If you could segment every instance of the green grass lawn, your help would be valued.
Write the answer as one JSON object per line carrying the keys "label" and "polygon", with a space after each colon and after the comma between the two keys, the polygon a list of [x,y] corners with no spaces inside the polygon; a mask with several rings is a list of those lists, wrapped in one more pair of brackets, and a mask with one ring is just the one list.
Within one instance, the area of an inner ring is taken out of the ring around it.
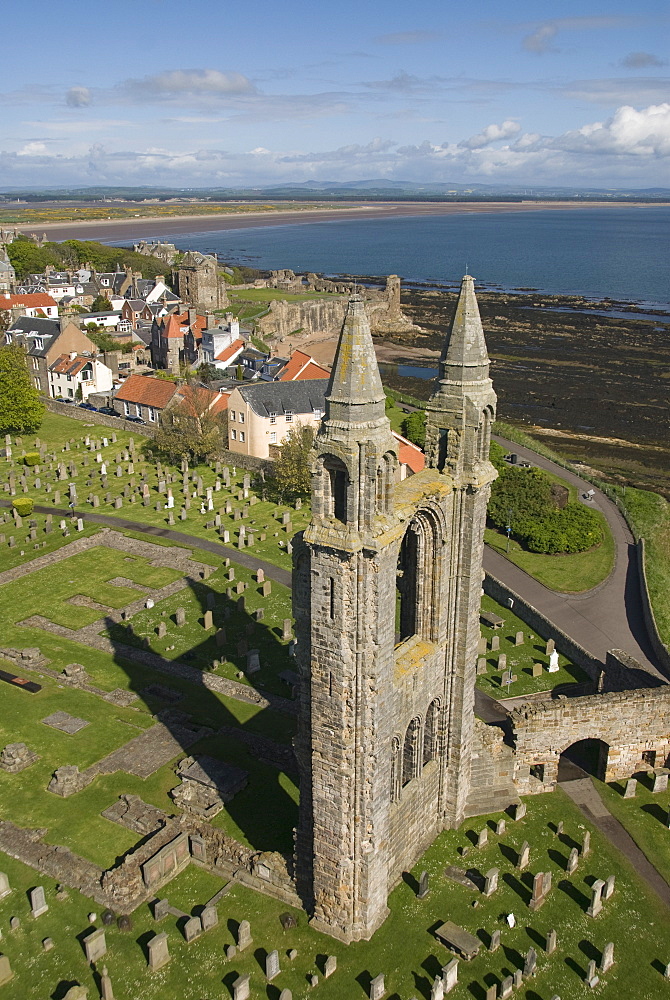
{"label": "green grass lawn", "polygon": [[244,301],[268,303],[274,300],[283,300],[291,302],[308,301],[327,298],[331,299],[344,297],[325,292],[306,291],[295,293],[288,293],[280,289],[264,288],[238,289],[230,285],[227,289],[231,302]]}
{"label": "green grass lawn", "polygon": [[[559,654],[559,671],[551,674],[546,670],[550,657],[545,653],[546,641],[537,635],[508,608],[501,605],[487,595],[483,595],[481,605],[483,610],[494,613],[505,620],[505,625],[496,630],[480,622],[481,635],[487,639],[488,649],[486,656],[488,674],[477,676],[476,686],[494,698],[501,699],[552,690],[560,685],[585,682],[590,680],[583,670],[569,661],[565,656]],[[503,672],[497,666],[499,653],[507,655],[507,667],[518,677],[509,687],[501,685]],[[539,677],[532,677],[532,665],[540,662],[545,668]],[[498,652],[490,650],[491,638],[496,634],[500,641],[500,648]],[[525,642],[520,646],[514,645],[517,631],[524,632]]]}
{"label": "green grass lawn", "polygon": [[491,528],[485,529],[485,542],[550,589],[562,592],[584,592],[596,586],[608,577],[614,566],[615,552],[615,544],[604,517],[600,515],[604,532],[604,540],[597,548],[582,553],[550,555],[530,552],[522,548],[517,541],[511,538],[507,553],[507,538],[505,534]]}
{"label": "green grass lawn", "polygon": [[670,883],[670,831],[667,825],[668,812],[670,805],[670,792],[653,794],[651,790],[651,781],[642,776],[638,781],[635,798],[629,799],[622,798],[626,782],[614,782],[608,785],[598,785],[599,790],[608,808],[627,830],[638,845],[666,880]]}
{"label": "green grass lawn", "polygon": [[[319,974],[318,994],[326,1000],[364,999],[370,978],[383,971],[389,998],[428,997],[433,978],[452,956],[433,936],[432,928],[449,918],[483,940],[479,956],[469,963],[461,962],[453,1000],[483,1000],[486,988],[519,968],[529,947],[537,948],[538,972],[516,995],[527,1000],[545,1000],[557,994],[564,1000],[581,1000],[586,994],[585,973],[589,959],[599,960],[604,944],[614,941],[616,962],[590,995],[654,1000],[665,994],[666,984],[659,969],[668,960],[667,911],[637,878],[628,865],[594,829],[591,853],[568,879],[564,870],[570,846],[581,841],[587,822],[561,791],[529,799],[527,817],[518,824],[508,821],[508,833],[501,839],[491,836],[488,847],[462,860],[457,849],[470,843],[467,833],[485,826],[485,816],[441,836],[390,896],[390,915],[371,940],[346,946],[309,928],[304,912],[236,885],[218,902],[219,925],[187,947],[175,917],[155,925],[147,905],[134,913],[132,932],[123,933],[113,926],[106,931],[108,952],[105,959],[118,998],[199,1000],[230,995],[231,982],[240,974],[251,974],[251,996],[277,998],[280,988],[292,989],[294,1000],[304,1000],[310,993],[307,975]],[[97,995],[95,971],[87,965],[78,937],[89,928],[87,913],[101,909],[73,890],[62,903],[55,899],[53,880],[34,872],[14,859],[2,856],[2,867],[8,874],[14,892],[0,902],[0,920],[4,933],[2,945],[16,975],[3,989],[3,1000],[51,996],[60,982],[80,982]],[[222,885],[219,879],[193,866],[159,892],[186,913],[196,912]],[[500,867],[499,890],[488,899],[443,877],[447,864],[484,871],[493,866]],[[595,920],[585,916],[591,880],[617,873],[615,893]],[[146,970],[146,939],[159,931],[167,932],[172,962],[157,974]],[[544,907],[533,914],[527,907],[532,873],[552,870],[554,887]],[[254,946],[227,962],[223,953],[241,919],[250,920]],[[26,891],[37,883],[45,886],[49,912],[35,921],[30,918]],[[278,948],[282,972],[269,988],[262,970],[265,953]],[[531,843],[531,866],[521,878],[513,866],[523,839]],[[416,899],[414,881],[422,870],[429,871],[431,892],[425,901]],[[542,941],[550,928],[558,930],[558,949],[551,957],[545,954]],[[329,980],[322,978],[324,956],[336,955],[339,968]],[[298,917],[298,928],[283,932],[278,916],[288,910]],[[502,947],[493,954],[487,951],[490,932],[502,929]],[[21,929],[13,933],[6,930],[11,914],[21,917]],[[512,911],[518,924],[510,931],[500,916]],[[41,939],[52,936],[56,949],[43,954]],[[565,822],[564,835],[559,840],[552,831],[559,818]],[[292,947],[299,953],[292,963],[286,955]]]}
{"label": "green grass lawn", "polygon": [[130,556],[123,552],[100,545],[36,571],[0,588],[0,622],[20,621],[33,615],[39,614],[58,624],[74,629],[90,624],[106,612],[68,603],[76,595],[85,596],[104,606],[118,609],[141,598],[143,592],[126,586],[111,585],[108,581],[117,577],[123,577],[150,588],[160,588],[181,577],[180,571],[164,567],[153,567],[144,557]]}
{"label": "green grass lawn", "polygon": [[[136,437],[135,485],[139,487],[141,474],[146,473],[151,492],[151,506],[143,506],[137,493],[130,498],[123,497],[124,486],[128,483],[127,462],[121,460],[124,476],[116,477],[117,456],[122,455],[132,435],[128,433],[117,433],[117,442],[112,444],[110,428],[93,425],[89,427],[74,419],[48,413],[36,438],[56,454],[56,462],[75,462],[77,474],[60,484],[51,473],[51,494],[46,491],[49,473],[40,470],[40,489],[35,488],[35,473],[27,472],[30,486],[27,494],[39,505],[52,506],[55,488],[61,493],[59,508],[67,508],[68,482],[75,482],[79,498],[74,513],[93,509],[88,497],[95,494],[100,500],[97,512],[162,528],[169,526],[169,514],[164,508],[164,498],[155,491],[159,480],[155,459],[146,456],[152,442]],[[291,560],[286,547],[293,533],[305,528],[310,516],[308,504],[300,512],[273,500],[263,500],[263,483],[255,480],[248,501],[238,499],[246,470],[230,466],[231,489],[222,488],[214,493],[214,510],[201,513],[201,501],[193,498],[185,521],[180,520],[179,511],[182,503],[181,474],[176,467],[163,462],[162,472],[178,473],[178,480],[171,485],[175,496],[174,530],[212,540],[220,538],[215,529],[205,527],[220,512],[223,528],[230,531],[231,545],[236,544],[241,522],[234,520],[234,514],[225,515],[225,505],[228,500],[238,509],[255,499],[244,522],[247,529],[256,529],[256,543],[249,549],[263,559],[290,570]],[[34,448],[36,435],[22,438],[22,445],[15,446],[13,460],[0,459],[0,482],[5,482],[12,470],[17,479],[24,469],[20,456],[22,448],[28,451]],[[103,488],[95,455],[86,451],[82,443],[87,434],[97,440],[107,435],[109,445],[100,450],[108,467],[107,486]],[[204,488],[214,487],[217,477],[212,464],[191,468],[191,473],[201,476]],[[19,548],[10,550],[6,542],[3,548],[10,558],[0,569],[26,561],[33,552],[32,542],[24,557],[19,557]],[[44,534],[45,515],[35,514],[39,541],[61,535],[56,526],[50,537]],[[11,523],[5,526],[5,535],[14,534],[18,543],[28,535],[28,519],[24,519],[24,527],[17,533]],[[286,510],[291,512],[292,531],[287,534],[281,521]],[[117,496],[122,496],[123,507],[117,510],[114,505]],[[61,451],[66,441],[72,441],[70,452]],[[266,533],[265,541],[257,540],[260,533]],[[104,498],[108,492],[110,496],[109,503]]]}
{"label": "green grass lawn", "polygon": [[624,491],[618,487],[615,492],[622,499],[637,534],[645,538],[645,565],[650,598],[658,630],[664,643],[670,646],[670,505],[664,497],[652,492],[630,488]]}

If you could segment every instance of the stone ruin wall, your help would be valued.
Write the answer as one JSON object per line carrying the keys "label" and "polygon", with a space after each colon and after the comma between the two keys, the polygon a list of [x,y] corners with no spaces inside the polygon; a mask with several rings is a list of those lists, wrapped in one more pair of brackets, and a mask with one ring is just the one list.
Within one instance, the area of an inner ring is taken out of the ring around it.
{"label": "stone ruin wall", "polygon": [[[576,742],[587,739],[601,740],[609,746],[604,777],[606,781],[626,779],[637,771],[649,767],[641,755],[651,752],[656,753],[656,766],[665,766],[670,758],[670,686],[599,694],[571,699],[561,697],[550,701],[528,702],[515,709],[511,714],[513,733],[516,746],[514,779],[519,794],[533,794],[555,790],[560,754]],[[544,771],[541,779],[530,774],[530,767],[541,765]]]}

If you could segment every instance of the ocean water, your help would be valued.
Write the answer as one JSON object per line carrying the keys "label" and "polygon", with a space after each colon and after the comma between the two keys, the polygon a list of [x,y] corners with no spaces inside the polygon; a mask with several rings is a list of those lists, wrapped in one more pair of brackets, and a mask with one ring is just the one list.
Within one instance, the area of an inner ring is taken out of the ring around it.
{"label": "ocean water", "polygon": [[311,271],[327,274],[383,275],[393,272],[410,281],[456,283],[466,271],[476,277],[479,287],[510,289],[531,288],[554,294],[572,294],[640,303],[652,308],[670,309],[670,206],[616,207],[390,218],[288,224],[259,228],[193,232],[163,239],[176,242],[179,247],[217,253],[222,262],[248,265],[266,269],[290,268],[297,272]]}

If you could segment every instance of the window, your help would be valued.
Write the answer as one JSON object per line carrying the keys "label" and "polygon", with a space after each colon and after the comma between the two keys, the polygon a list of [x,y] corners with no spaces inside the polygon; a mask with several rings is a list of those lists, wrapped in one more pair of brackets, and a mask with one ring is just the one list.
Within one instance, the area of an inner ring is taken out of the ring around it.
{"label": "window", "polygon": [[275,444],[277,439],[277,435],[276,432],[270,432],[269,439],[270,444]]}
{"label": "window", "polygon": [[271,411],[270,416],[270,423],[275,425],[276,421],[276,413]]}
{"label": "window", "polygon": [[69,375],[67,375],[66,378],[68,383],[70,383],[72,381],[72,377]]}
{"label": "window", "polygon": [[72,388],[68,388],[67,393],[68,391],[68,396],[69,398],[73,398],[74,396],[74,391]]}
{"label": "window", "polygon": [[314,418],[317,419],[321,419],[323,415],[323,410],[316,407],[313,411]]}
{"label": "window", "polygon": [[232,429],[231,432],[231,438],[232,440],[236,440],[237,438],[237,431],[234,429]]}
{"label": "window", "polygon": [[244,423],[245,421],[245,416],[243,412],[241,410],[238,415],[239,421],[240,423]]}
{"label": "window", "polygon": [[231,421],[235,421],[236,419],[236,411],[232,410],[231,410],[229,416],[230,414],[230,419]]}
{"label": "window", "polygon": [[34,380],[35,385],[36,389],[41,390],[41,381],[39,377],[35,377]]}
{"label": "window", "polygon": [[245,432],[241,431],[240,432],[239,439],[241,443],[245,442]]}
{"label": "window", "polygon": [[33,367],[36,371],[39,367],[39,361],[37,357],[33,357],[32,362],[33,360]]}
{"label": "window", "polygon": [[12,334],[8,332],[5,335],[5,340],[6,344],[11,344],[13,340]]}
{"label": "window", "polygon": [[286,411],[285,414],[285,419],[287,423],[289,423],[293,421],[293,417],[294,415],[292,411]]}
{"label": "window", "polygon": [[140,404],[136,404],[136,415],[139,417],[143,416],[142,415],[142,408]]}
{"label": "window", "polygon": [[421,727],[419,718],[415,718],[410,723],[407,729],[403,746],[402,763],[402,787],[406,786],[418,773],[418,765]]}
{"label": "window", "polygon": [[130,413],[130,404],[126,401],[125,400],[123,404],[124,410],[124,415],[129,417]]}
{"label": "window", "polygon": [[155,409],[150,406],[146,409],[148,409],[148,417],[149,421],[154,422],[156,418],[155,413]]}
{"label": "window", "polygon": [[42,351],[43,347],[43,339],[39,337],[35,337],[34,342],[34,349]]}

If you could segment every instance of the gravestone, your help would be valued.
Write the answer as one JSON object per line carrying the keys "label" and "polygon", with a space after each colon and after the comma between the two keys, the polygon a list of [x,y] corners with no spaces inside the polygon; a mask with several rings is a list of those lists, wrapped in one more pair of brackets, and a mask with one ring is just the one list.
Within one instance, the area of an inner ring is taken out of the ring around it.
{"label": "gravestone", "polygon": [[581,853],[581,857],[586,857],[590,852],[590,831],[584,831]]}
{"label": "gravestone", "polygon": [[541,663],[533,663],[532,668],[532,677],[536,678],[537,677],[541,676],[543,671],[543,667]]}
{"label": "gravestone", "polygon": [[199,916],[193,916],[186,921],[183,928],[183,932],[186,943],[190,943],[201,935],[203,930],[201,920]]}
{"label": "gravestone", "polygon": [[614,942],[609,942],[604,946],[600,964],[600,970],[603,974],[608,971],[614,963]]}
{"label": "gravestone", "polygon": [[614,891],[616,875],[610,875],[605,882],[603,893],[603,900],[608,900],[612,896]]}
{"label": "gravestone", "polygon": [[429,886],[429,876],[427,871],[422,871],[420,877],[419,884],[419,888],[417,896],[418,899],[424,899],[428,896],[430,891]]}
{"label": "gravestone", "polygon": [[246,920],[242,920],[239,925],[238,930],[237,948],[240,952],[253,943],[249,922]]}
{"label": "gravestone", "polygon": [[457,985],[458,979],[458,970],[459,960],[454,958],[442,967],[442,978],[444,985],[445,994],[449,992]]}
{"label": "gravestone", "polygon": [[523,978],[525,979],[534,975],[536,970],[537,962],[537,954],[535,949],[531,947],[526,954],[523,969]]}
{"label": "gravestone", "polygon": [[337,967],[337,957],[333,955],[329,955],[326,959],[324,967],[324,978],[328,978],[336,971]]}
{"label": "gravestone", "polygon": [[265,581],[262,585],[261,592],[263,597],[266,598],[270,596],[272,591],[272,585],[270,581]]}
{"label": "gravestone", "polygon": [[0,899],[2,899],[9,895],[12,891],[7,874],[3,872],[0,872]]}
{"label": "gravestone", "polygon": [[500,646],[500,638],[497,634],[491,637],[491,651],[495,651],[499,650]]}
{"label": "gravestone", "polygon": [[477,650],[478,655],[482,655],[486,654],[488,646],[487,645],[487,639],[483,636],[481,636],[478,641],[478,645]]}
{"label": "gravestone", "polygon": [[90,963],[95,963],[106,954],[107,950],[105,935],[105,931],[101,928],[93,931],[84,937],[83,942],[86,956],[86,960]]}
{"label": "gravestone", "polygon": [[532,896],[529,905],[530,909],[534,911],[540,908],[545,903],[545,873],[538,873],[534,876]]}
{"label": "gravestone", "polygon": [[217,909],[215,905],[209,904],[203,910],[200,918],[203,932],[206,932],[218,925],[219,922]]}
{"label": "gravestone", "polygon": [[491,939],[489,945],[489,952],[493,953],[499,949],[501,942],[501,933],[500,929],[497,929],[492,932]]}
{"label": "gravestone", "polygon": [[515,813],[514,817],[517,822],[524,818],[526,814],[526,804],[523,802],[521,802],[515,806]]}
{"label": "gravestone", "polygon": [[114,1000],[113,989],[110,977],[106,966],[103,966],[100,983],[101,1000]]}
{"label": "gravestone", "polygon": [[0,954],[0,986],[4,985],[12,979],[14,974],[11,968],[9,959],[5,954]]}
{"label": "gravestone", "polygon": [[292,992],[286,988],[281,991],[278,1000],[292,1000]]}
{"label": "gravestone", "polygon": [[168,938],[166,933],[162,932],[147,941],[148,955],[148,966],[150,970],[156,971],[164,967],[171,959],[168,948]]}
{"label": "gravestone", "polygon": [[595,960],[590,960],[588,966],[586,976],[586,984],[592,989],[599,984],[599,978],[596,971],[596,964]]}
{"label": "gravestone", "polygon": [[550,655],[548,670],[549,673],[559,672],[559,660],[558,653],[555,649]]}
{"label": "gravestone", "polygon": [[497,1000],[497,996],[498,992],[495,984],[487,988],[485,996],[485,1000]]}
{"label": "gravestone", "polygon": [[247,1000],[250,996],[250,975],[240,976],[232,983],[233,995],[233,1000]]}
{"label": "gravestone", "polygon": [[386,992],[384,978],[384,974],[380,974],[370,981],[369,1000],[382,1000]]}
{"label": "gravestone", "polygon": [[430,1000],[443,1000],[444,996],[444,983],[442,977],[437,975],[431,987]]}
{"label": "gravestone", "polygon": [[506,823],[505,819],[501,819],[497,822],[495,832],[497,836],[504,836],[506,829]]}
{"label": "gravestone", "polygon": [[283,619],[282,636],[282,641],[290,641],[292,637],[292,619]]}
{"label": "gravestone", "polygon": [[550,929],[546,935],[545,949],[547,954],[550,955],[556,950],[557,944],[557,933],[555,929]]}
{"label": "gravestone", "polygon": [[626,782],[623,798],[628,799],[635,797],[636,793],[637,785],[637,779],[633,778],[629,778]]}
{"label": "gravestone", "polygon": [[507,657],[505,653],[500,653],[498,658],[497,669],[502,670],[506,670],[507,666]]}
{"label": "gravestone", "polygon": [[29,891],[29,898],[31,910],[31,914],[33,918],[37,918],[48,911],[49,907],[46,903],[45,896],[45,892],[43,886],[37,886]]}
{"label": "gravestone", "polygon": [[164,898],[158,899],[154,905],[153,913],[154,921],[159,922],[167,917],[169,912],[169,907],[170,905],[168,900]]}
{"label": "gravestone", "polygon": [[579,854],[577,848],[573,847],[570,852],[567,863],[566,870],[568,874],[572,874],[578,866],[579,860]]}
{"label": "gravestone", "polygon": [[655,773],[654,778],[652,792],[655,793],[663,792],[667,791],[668,785],[668,772]]}
{"label": "gravestone", "polygon": [[487,663],[486,658],[480,657],[477,661],[476,672],[478,676],[486,675],[487,671]]}
{"label": "gravestone", "polygon": [[545,654],[548,656],[552,654],[555,649],[555,639],[549,639],[546,643]]}
{"label": "gravestone", "polygon": [[485,882],[483,894],[488,897],[492,895],[496,890],[498,886],[499,868],[491,868],[485,875]]}
{"label": "gravestone", "polygon": [[175,620],[177,626],[182,627],[186,622],[186,615],[185,611],[183,607],[178,607],[175,612]]}
{"label": "gravestone", "polygon": [[280,972],[279,956],[277,950],[274,950],[267,954],[265,961],[265,973],[267,981],[272,981]]}
{"label": "gravestone", "polygon": [[500,985],[500,989],[499,996],[500,1000],[506,1000],[506,998],[510,997],[513,991],[514,985],[513,976],[508,976],[503,979]]}
{"label": "gravestone", "polygon": [[167,626],[165,622],[161,620],[157,627],[157,636],[160,640],[165,637],[167,633]]}
{"label": "gravestone", "polygon": [[591,889],[592,896],[590,904],[586,912],[588,916],[595,917],[602,911],[602,896],[605,883],[603,880],[598,879],[592,884]]}
{"label": "gravestone", "polygon": [[517,869],[523,870],[529,865],[530,846],[527,841],[524,841],[518,856]]}
{"label": "gravestone", "polygon": [[205,630],[213,629],[213,612],[210,610],[206,610],[204,613],[203,622],[203,626]]}
{"label": "gravestone", "polygon": [[488,841],[488,828],[484,827],[478,834],[477,845],[478,848],[481,848],[487,845]]}
{"label": "gravestone", "polygon": [[260,670],[260,662],[258,649],[251,649],[247,654],[246,672],[248,675],[252,675]]}
{"label": "gravestone", "polygon": [[523,631],[517,631],[515,637],[515,646],[519,646],[524,644],[524,635]]}

